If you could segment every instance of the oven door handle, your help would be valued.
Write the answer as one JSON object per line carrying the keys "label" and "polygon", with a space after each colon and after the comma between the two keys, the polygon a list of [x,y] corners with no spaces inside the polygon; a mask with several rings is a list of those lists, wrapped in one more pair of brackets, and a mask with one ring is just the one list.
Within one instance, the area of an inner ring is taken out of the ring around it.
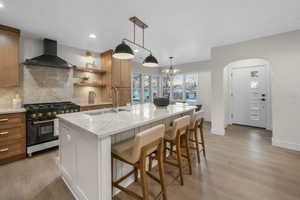
{"label": "oven door handle", "polygon": [[50,122],[54,122],[54,119],[50,120],[49,120],[35,121],[33,123],[34,125],[46,123]]}

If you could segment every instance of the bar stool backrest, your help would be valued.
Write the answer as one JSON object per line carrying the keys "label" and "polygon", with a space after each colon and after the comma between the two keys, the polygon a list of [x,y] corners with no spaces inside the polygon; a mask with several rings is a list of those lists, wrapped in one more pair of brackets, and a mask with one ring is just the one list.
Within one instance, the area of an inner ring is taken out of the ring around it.
{"label": "bar stool backrest", "polygon": [[147,150],[146,154],[149,154],[155,151],[159,145],[161,145],[163,141],[163,138],[165,130],[165,126],[161,124],[151,128],[139,133],[135,136],[134,143],[134,147],[132,153],[132,162],[137,162],[139,159],[141,155],[142,151],[142,149],[146,149]]}
{"label": "bar stool backrest", "polygon": [[174,120],[173,123],[172,128],[173,126],[172,130],[172,134],[169,136],[173,139],[177,138],[176,137],[177,131],[180,131],[180,135],[184,134],[185,133],[185,129],[184,128],[188,126],[189,126],[191,118],[189,115],[185,115],[187,116],[184,116]]}
{"label": "bar stool backrest", "polygon": [[192,118],[191,119],[190,128],[195,128],[197,122],[201,121],[202,116],[202,112],[200,111],[196,112],[194,112]]}

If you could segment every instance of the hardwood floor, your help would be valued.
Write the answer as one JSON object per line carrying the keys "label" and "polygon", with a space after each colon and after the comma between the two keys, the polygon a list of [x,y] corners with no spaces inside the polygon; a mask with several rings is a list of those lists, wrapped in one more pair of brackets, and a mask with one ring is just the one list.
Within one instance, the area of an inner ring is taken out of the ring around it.
{"label": "hardwood floor", "polygon": [[[247,200],[300,200],[300,152],[287,150],[271,146],[271,133],[262,129],[238,126],[234,125],[227,128],[225,137],[209,134],[207,129],[205,129],[205,136],[207,147],[207,160],[205,161],[202,155],[200,165],[197,164],[196,157],[193,163],[193,176],[188,175],[188,171],[186,167],[184,178],[186,184],[182,187],[174,178],[178,173],[176,169],[170,166],[166,166],[166,173],[167,191],[169,200],[230,200],[240,199]],[[74,199],[69,191],[59,176],[59,172],[55,162],[56,150],[34,156],[33,158],[26,159],[9,164],[0,166],[0,200],[36,200],[40,199],[47,200],[53,199],[62,200],[70,200]],[[159,191],[159,185],[153,182],[150,185],[151,196],[154,197]],[[115,199],[127,200],[132,198],[120,192]],[[137,184],[135,183],[129,187],[138,190]]]}

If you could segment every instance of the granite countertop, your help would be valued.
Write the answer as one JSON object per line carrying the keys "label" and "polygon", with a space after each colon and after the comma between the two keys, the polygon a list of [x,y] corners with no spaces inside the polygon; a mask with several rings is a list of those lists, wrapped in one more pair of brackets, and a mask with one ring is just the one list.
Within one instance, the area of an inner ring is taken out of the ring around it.
{"label": "granite countertop", "polygon": [[6,114],[19,113],[26,112],[26,109],[24,108],[15,108],[17,109],[11,108],[0,108],[0,114]]}
{"label": "granite countertop", "polygon": [[80,106],[81,107],[93,106],[104,105],[109,105],[113,103],[111,102],[100,102],[92,104],[84,103],[80,103],[74,102],[75,104]]}
{"label": "granite countertop", "polygon": [[82,112],[58,115],[59,120],[61,120],[74,127],[97,135],[100,138],[112,135],[138,127],[160,120],[176,115],[184,113],[193,110],[197,107],[182,104],[170,105],[166,108],[157,108],[154,104],[148,103],[146,104],[138,104],[130,106],[122,107],[121,108],[127,111],[120,111],[117,113],[112,112],[108,112],[100,114],[99,113],[111,110],[112,109],[105,109]]}

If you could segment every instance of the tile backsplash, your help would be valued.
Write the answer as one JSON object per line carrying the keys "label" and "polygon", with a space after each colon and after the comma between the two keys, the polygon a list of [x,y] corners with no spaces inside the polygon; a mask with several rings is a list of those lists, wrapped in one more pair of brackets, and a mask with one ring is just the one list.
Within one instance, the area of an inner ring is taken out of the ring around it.
{"label": "tile backsplash", "polygon": [[19,87],[16,87],[12,88],[0,88],[0,109],[3,108],[11,108],[12,106],[12,99],[14,95],[15,97],[16,93],[22,94],[20,95],[23,96],[22,89]]}
{"label": "tile backsplash", "polygon": [[24,84],[23,88],[24,94],[24,103],[38,103],[55,102],[68,101],[72,101],[73,87],[73,70],[54,68],[34,66],[24,66]]}

